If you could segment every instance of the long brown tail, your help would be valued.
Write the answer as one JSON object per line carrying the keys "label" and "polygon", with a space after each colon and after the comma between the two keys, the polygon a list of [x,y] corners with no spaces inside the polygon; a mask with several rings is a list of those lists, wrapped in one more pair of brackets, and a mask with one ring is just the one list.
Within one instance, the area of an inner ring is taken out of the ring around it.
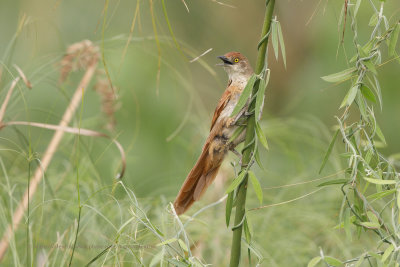
{"label": "long brown tail", "polygon": [[223,159],[223,155],[219,155],[216,157],[211,157],[209,153],[208,145],[206,144],[200,156],[195,165],[190,172],[184,182],[174,202],[174,207],[178,215],[183,214],[195,201],[199,200],[209,186],[215,178],[217,174]]}

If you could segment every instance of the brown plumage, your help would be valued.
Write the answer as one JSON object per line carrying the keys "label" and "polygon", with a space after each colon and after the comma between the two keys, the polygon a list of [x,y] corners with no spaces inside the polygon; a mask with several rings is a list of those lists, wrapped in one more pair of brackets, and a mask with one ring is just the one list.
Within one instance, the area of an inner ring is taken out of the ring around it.
{"label": "brown plumage", "polygon": [[202,152],[195,165],[189,173],[180,190],[174,202],[175,209],[178,215],[185,213],[195,201],[199,200],[209,186],[215,178],[226,154],[228,150],[232,149],[239,143],[243,141],[245,135],[245,131],[235,140],[229,143],[228,141],[237,127],[234,123],[237,118],[229,118],[232,112],[237,103],[244,88],[253,72],[251,67],[246,57],[237,52],[231,52],[219,57],[223,62],[223,66],[229,77],[228,85],[221,98],[215,110],[211,125],[210,133],[203,147]]}

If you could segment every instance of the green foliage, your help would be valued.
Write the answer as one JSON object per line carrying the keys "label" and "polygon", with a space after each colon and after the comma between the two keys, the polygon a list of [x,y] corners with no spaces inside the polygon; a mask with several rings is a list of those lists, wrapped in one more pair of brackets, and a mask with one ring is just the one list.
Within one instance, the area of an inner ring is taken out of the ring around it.
{"label": "green foliage", "polygon": [[[376,94],[379,100],[379,104],[382,105],[382,99],[377,70],[382,60],[382,47],[386,42],[390,56],[394,55],[399,32],[399,21],[390,27],[383,11],[384,4],[381,3],[380,11],[375,12],[371,17],[368,24],[373,28],[370,38],[366,44],[359,44],[356,17],[361,1],[357,1],[355,6],[344,6],[350,11],[346,14],[351,18],[351,28],[354,36],[353,41],[356,53],[349,62],[356,65],[340,72],[322,77],[323,80],[330,82],[342,82],[351,79],[351,85],[340,106],[346,108],[343,114],[336,118],[339,130],[336,131],[322,164],[321,171],[325,163],[339,132],[344,143],[348,161],[348,168],[347,172],[348,178],[330,181],[320,185],[342,184],[341,189],[344,195],[343,202],[345,206],[341,211],[341,225],[345,230],[347,237],[351,240],[352,233],[355,229],[359,237],[364,232],[360,230],[373,231],[379,238],[379,242],[388,244],[384,253],[371,251],[369,253],[376,261],[379,266],[391,266],[397,262],[400,256],[392,247],[400,245],[398,236],[399,222],[398,218],[400,213],[399,207],[395,205],[389,205],[399,197],[393,193],[398,192],[399,174],[391,161],[387,160],[378,150],[379,142],[377,138],[386,143],[384,136],[378,125],[373,106],[376,102]],[[328,257],[324,257],[325,262],[331,266],[341,266],[342,262]],[[352,119],[350,113],[359,111],[359,120]],[[363,254],[357,261],[357,266],[361,265],[367,255]],[[369,3],[375,8],[374,3]],[[374,88],[374,94],[370,88]],[[310,262],[314,264],[317,260]]]}

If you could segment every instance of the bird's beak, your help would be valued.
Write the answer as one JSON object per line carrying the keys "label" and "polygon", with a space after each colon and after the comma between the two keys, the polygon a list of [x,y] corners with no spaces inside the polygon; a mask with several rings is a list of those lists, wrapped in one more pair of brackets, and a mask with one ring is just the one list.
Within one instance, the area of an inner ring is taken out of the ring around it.
{"label": "bird's beak", "polygon": [[216,64],[219,65],[223,66],[226,65],[233,65],[233,64],[227,57],[223,56],[217,56],[219,57],[216,57],[220,59],[224,62],[220,64]]}

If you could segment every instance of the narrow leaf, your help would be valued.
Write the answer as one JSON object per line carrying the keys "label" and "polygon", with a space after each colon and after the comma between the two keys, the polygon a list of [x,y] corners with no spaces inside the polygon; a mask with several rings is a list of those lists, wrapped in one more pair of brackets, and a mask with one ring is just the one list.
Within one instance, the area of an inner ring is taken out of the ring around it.
{"label": "narrow leaf", "polygon": [[229,226],[230,220],[233,204],[233,200],[234,192],[230,192],[228,195],[226,205],[226,224],[228,228]]}
{"label": "narrow leaf", "polygon": [[225,193],[226,194],[230,193],[231,192],[237,188],[241,183],[243,181],[247,174],[247,171],[245,170],[241,172],[238,177],[234,179],[234,180],[231,184],[227,189]]}
{"label": "narrow leaf", "polygon": [[396,184],[396,180],[384,180],[371,178],[365,177],[363,177],[365,180],[371,183],[381,185],[385,185]]}
{"label": "narrow leaf", "polygon": [[356,85],[349,90],[342,102],[340,108],[341,108],[347,105],[348,106],[350,106],[353,102],[357,94],[358,90],[358,86]]}
{"label": "narrow leaf", "polygon": [[380,224],[375,222],[362,222],[359,224],[369,229],[378,229],[380,228]]}
{"label": "narrow leaf", "polygon": [[180,246],[184,251],[188,252],[188,248],[184,241],[180,239],[178,239],[178,242]]}
{"label": "narrow leaf", "polygon": [[368,254],[366,253],[365,253],[361,255],[358,261],[357,261],[355,266],[353,267],[360,267],[364,260],[366,255]]}
{"label": "narrow leaf", "polygon": [[335,133],[330,143],[327,151],[325,155],[319,171],[320,174],[324,168],[331,153],[335,143],[338,135],[339,133],[339,128]]}
{"label": "narrow leaf", "polygon": [[251,171],[249,171],[248,174],[249,174],[249,178],[251,182],[257,197],[259,200],[260,204],[262,204],[263,198],[263,194],[261,186],[257,178],[253,172]]}
{"label": "narrow leaf", "polygon": [[328,82],[332,82],[333,83],[343,81],[350,78],[354,73],[357,69],[356,67],[352,67],[352,68],[347,69],[340,72],[325,76],[321,77],[324,80]]}
{"label": "narrow leaf", "polygon": [[330,265],[335,266],[341,266],[343,265],[341,261],[335,258],[329,256],[325,256],[327,257],[324,257],[324,261]]}
{"label": "narrow leaf", "polygon": [[285,68],[286,70],[286,56],[285,47],[282,31],[281,26],[279,22],[277,22],[277,26],[279,42],[282,55]]}
{"label": "narrow leaf", "polygon": [[255,110],[255,117],[258,121],[262,112],[262,108],[264,100],[264,98],[266,87],[268,84],[270,76],[270,71],[267,71],[267,75],[265,79],[261,79],[259,85],[257,93],[256,103]]}
{"label": "narrow leaf", "polygon": [[376,124],[376,130],[375,128],[376,133],[382,142],[386,144],[386,141],[384,136],[378,124]]}
{"label": "narrow leaf", "polygon": [[390,255],[393,251],[394,250],[394,246],[392,244],[387,247],[389,248],[387,248],[382,256],[382,262],[385,262]]}
{"label": "narrow leaf", "polygon": [[246,218],[244,221],[243,229],[244,229],[245,238],[248,244],[249,243],[250,245],[252,235],[250,229],[247,215]]}
{"label": "narrow leaf", "polygon": [[363,84],[360,89],[361,89],[361,92],[364,97],[372,102],[376,103],[376,99],[374,94],[373,93],[370,88],[369,88]]}
{"label": "narrow leaf", "polygon": [[242,109],[246,104],[252,92],[253,87],[258,77],[254,74],[253,74],[248,81],[233,111],[232,112],[231,117],[233,117],[237,115]]}
{"label": "narrow leaf", "polygon": [[374,13],[370,19],[369,23],[367,24],[370,26],[376,26],[376,25],[378,21],[378,15],[379,15],[378,13]]}
{"label": "narrow leaf", "polygon": [[169,244],[174,242],[178,240],[176,238],[172,238],[167,240],[166,240],[156,245],[157,246],[161,246]]}
{"label": "narrow leaf", "polygon": [[396,192],[396,189],[392,189],[388,190],[380,192],[375,193],[368,196],[367,198],[373,200],[377,200],[383,198],[392,194]]}
{"label": "narrow leaf", "polygon": [[309,261],[307,267],[313,267],[315,266],[320,262],[321,258],[322,257],[318,256],[316,257],[315,257]]}
{"label": "narrow leaf", "polygon": [[272,37],[272,43],[275,56],[278,61],[278,48],[279,50],[278,43],[278,39],[277,26],[277,22],[273,22],[271,26],[272,28],[271,35],[272,33],[271,39]]}
{"label": "narrow leaf", "polygon": [[389,50],[388,48],[389,56],[393,56],[395,54],[395,50],[397,43],[400,31],[400,23],[397,23],[390,37]]}
{"label": "narrow leaf", "polygon": [[262,164],[259,153],[258,147],[257,145],[254,157],[256,162],[257,162],[258,166],[263,170],[265,170],[264,166]]}
{"label": "narrow leaf", "polygon": [[269,146],[268,145],[267,140],[263,132],[260,127],[259,123],[257,121],[255,124],[256,132],[258,139],[264,147],[268,150],[269,150]]}

